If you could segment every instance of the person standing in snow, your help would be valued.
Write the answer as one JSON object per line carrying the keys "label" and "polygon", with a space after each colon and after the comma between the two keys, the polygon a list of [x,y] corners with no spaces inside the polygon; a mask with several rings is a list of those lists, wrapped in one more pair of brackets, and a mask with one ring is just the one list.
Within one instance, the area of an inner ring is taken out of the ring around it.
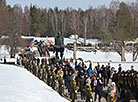
{"label": "person standing in snow", "polygon": [[47,79],[47,83],[50,87],[52,83],[52,75],[51,68],[52,67],[48,66]]}
{"label": "person standing in snow", "polygon": [[109,91],[107,100],[109,101],[107,102],[116,102],[117,100],[117,92],[118,94],[117,88],[115,82],[112,82],[111,87],[107,90]]}
{"label": "person standing in snow", "polygon": [[136,72],[135,77],[135,90],[136,88],[135,93],[135,98],[138,102],[138,72]]}
{"label": "person standing in snow", "polygon": [[108,80],[107,82],[108,77],[108,73],[107,66],[106,66],[103,71],[103,75],[104,83],[104,88],[108,83],[107,84]]}
{"label": "person standing in snow", "polygon": [[79,90],[81,93],[81,99],[84,100],[85,98],[85,81],[84,74],[82,72],[79,76],[78,83]]}
{"label": "person standing in snow", "polygon": [[55,70],[56,72],[56,68],[55,66],[52,72],[52,87],[55,91],[56,89],[56,75]]}
{"label": "person standing in snow", "polygon": [[75,78],[76,78],[75,74],[72,75],[71,86],[71,93],[72,97],[71,95],[72,101],[72,102],[76,102],[77,92],[77,87]]}
{"label": "person standing in snow", "polygon": [[89,75],[92,74],[93,76],[93,72],[90,66],[87,71],[88,76]]}
{"label": "person standing in snow", "polygon": [[41,74],[41,64],[39,64],[38,69],[38,77],[40,80]]}
{"label": "person standing in snow", "polygon": [[36,61],[33,65],[33,73],[36,77],[37,71],[37,65]]}
{"label": "person standing in snow", "polygon": [[121,73],[122,69],[121,64],[119,64],[118,73]]}
{"label": "person standing in snow", "polygon": [[58,72],[57,71],[59,85],[59,90],[58,90],[60,95],[63,96],[64,96],[64,78],[63,80],[64,73],[61,67],[60,68]]}
{"label": "person standing in snow", "polygon": [[45,66],[44,64],[42,71],[42,80],[45,81],[46,75],[46,71]]}
{"label": "person standing in snow", "polygon": [[4,64],[6,64],[6,56],[4,56]]}
{"label": "person standing in snow", "polygon": [[109,80],[111,76],[110,63],[108,63],[107,68],[107,85],[109,82]]}
{"label": "person standing in snow", "polygon": [[91,83],[91,79],[89,77],[86,81],[85,92],[86,98],[86,102],[92,102],[92,92]]}
{"label": "person standing in snow", "polygon": [[97,95],[99,95],[99,102],[101,102],[102,94],[102,87],[103,83],[102,78],[101,79],[98,75],[97,77],[94,81],[95,93],[95,100],[94,98],[95,102],[97,98]]}

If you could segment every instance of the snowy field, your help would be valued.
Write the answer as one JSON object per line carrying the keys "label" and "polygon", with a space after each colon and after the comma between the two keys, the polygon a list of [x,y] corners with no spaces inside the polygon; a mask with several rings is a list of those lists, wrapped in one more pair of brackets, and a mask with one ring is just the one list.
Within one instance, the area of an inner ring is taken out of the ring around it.
{"label": "snowy field", "polygon": [[[132,60],[132,53],[125,53],[126,55],[126,62],[121,62],[121,59],[121,58],[118,53],[114,52],[104,52],[98,51],[95,53],[96,52],[91,52],[77,51],[77,58],[81,58],[85,61],[89,61],[88,60],[92,62],[93,68],[97,65],[97,62],[99,62],[101,66],[102,64],[107,65],[108,61],[109,62],[111,63],[111,67],[115,67],[117,71],[118,67],[118,65],[121,63],[122,65],[123,70],[127,70],[130,69],[131,65],[134,65],[134,67],[137,71],[138,69],[138,58],[134,63]],[[54,43],[54,37],[48,37],[50,38],[43,37],[39,38],[41,37],[37,37],[29,36],[31,37],[22,36],[22,38],[33,38],[34,40],[38,40],[38,41],[42,40],[46,41],[48,38],[48,40],[52,40]],[[73,58],[73,51],[66,49],[65,49],[64,53],[64,57],[68,59]],[[86,39],[87,43],[97,44],[99,41],[96,39],[87,39],[87,41]],[[64,38],[64,42],[65,44],[72,43],[75,41],[74,39]],[[1,47],[0,49],[0,53],[2,57],[3,55],[1,54],[6,54],[8,57],[6,50],[5,51],[3,47]],[[78,40],[79,42],[83,42],[84,39],[80,38]],[[51,56],[55,56],[56,55],[51,52],[50,54]],[[90,63],[86,63],[87,65]],[[10,62],[10,59],[6,59],[9,60]]]}
{"label": "snowy field", "polygon": [[[95,53],[93,52],[83,52],[77,51],[77,56],[76,54],[77,59],[80,58],[82,58],[87,66],[88,68],[89,66],[89,62],[87,61],[91,61],[92,62],[92,66],[93,70],[94,68],[97,64],[98,61],[100,64],[101,65],[105,65],[105,67],[108,63],[109,61],[111,65],[111,67],[114,67],[117,71],[118,69],[118,65],[120,64],[122,65],[122,69],[126,71],[127,70],[131,68],[131,65],[133,65],[135,70],[137,70],[138,72],[138,60],[134,62],[132,60],[132,54],[130,53],[126,53],[126,62],[121,62],[121,58],[118,53],[112,52],[107,52],[109,53],[99,51]],[[67,59],[73,58],[73,51],[66,49],[65,49],[64,53],[64,57]],[[52,53],[50,54],[54,56],[54,54]]]}
{"label": "snowy field", "polygon": [[40,81],[40,80],[25,69],[10,65],[4,65],[0,64],[0,102],[68,102],[67,100],[63,98],[55,91],[50,87],[45,84],[44,82]]}
{"label": "snowy field", "polygon": [[[33,38],[35,42],[35,40],[41,41],[39,40],[47,41],[45,40],[49,40],[55,42],[55,38],[53,37],[47,37],[49,38],[43,37],[37,37],[29,36],[31,37],[26,36],[22,36],[22,38]],[[86,42],[86,44],[91,43],[92,44],[96,44],[100,42],[101,41],[99,41],[96,39],[87,39]],[[67,45],[68,43],[72,43],[76,41],[74,40],[76,39],[64,38],[64,44]],[[85,42],[84,41],[84,39],[83,38],[79,38],[78,40],[77,38],[77,43]]]}

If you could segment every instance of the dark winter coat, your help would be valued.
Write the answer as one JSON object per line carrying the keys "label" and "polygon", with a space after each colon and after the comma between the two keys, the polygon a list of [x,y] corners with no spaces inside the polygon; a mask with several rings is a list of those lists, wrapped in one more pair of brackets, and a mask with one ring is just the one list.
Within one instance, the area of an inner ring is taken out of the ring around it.
{"label": "dark winter coat", "polygon": [[79,90],[83,92],[85,87],[85,78],[79,78],[78,83]]}
{"label": "dark winter coat", "polygon": [[70,85],[72,78],[70,75],[66,75],[65,78],[65,84],[68,90],[69,88],[70,90],[70,86],[72,85]]}
{"label": "dark winter coat", "polygon": [[108,70],[106,70],[108,69],[104,70],[103,75],[103,77],[107,78],[108,76]]}

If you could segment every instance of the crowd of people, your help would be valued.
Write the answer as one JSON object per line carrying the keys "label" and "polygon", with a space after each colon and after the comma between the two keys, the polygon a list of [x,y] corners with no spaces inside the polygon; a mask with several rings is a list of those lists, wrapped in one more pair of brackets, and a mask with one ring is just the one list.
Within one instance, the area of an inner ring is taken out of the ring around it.
{"label": "crowd of people", "polygon": [[[84,62],[80,61],[81,62],[76,61],[74,67],[72,67],[71,62],[72,64],[72,60],[68,61],[68,60],[61,60],[54,58],[48,60],[46,59],[41,59],[33,57],[29,55],[24,55],[23,57],[17,60],[17,65],[21,65],[36,76],[41,80],[42,80],[50,86],[55,90],[59,92],[60,95],[67,98],[73,102],[76,102],[77,98],[78,98],[77,95],[79,92],[81,96],[81,100],[83,100],[87,102],[92,102],[97,100],[100,102],[102,97],[105,97],[106,101],[109,102],[129,102],[129,100],[133,99],[138,100],[138,95],[137,97],[138,91],[138,72],[134,71],[134,66],[131,66],[131,69],[126,71],[127,72],[123,71],[122,70],[121,64],[119,64],[118,71],[115,70],[115,68],[111,67],[109,62],[107,65],[101,65],[98,63],[96,64],[98,65],[93,68],[92,67],[92,63],[89,64],[89,66],[86,66]],[[108,90],[103,90],[103,89],[107,89]],[[66,94],[65,90],[67,90]],[[92,94],[96,93],[95,94],[95,95]]]}

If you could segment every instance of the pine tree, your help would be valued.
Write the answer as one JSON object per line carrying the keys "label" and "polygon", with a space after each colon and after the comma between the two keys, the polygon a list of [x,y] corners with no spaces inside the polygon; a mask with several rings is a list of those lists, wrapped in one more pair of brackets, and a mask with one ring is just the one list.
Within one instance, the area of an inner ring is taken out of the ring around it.
{"label": "pine tree", "polygon": [[116,19],[116,28],[117,34],[116,32],[117,40],[119,40],[124,41],[133,39],[134,38],[134,34],[133,27],[132,19],[131,15],[127,6],[123,1],[121,4],[120,2],[120,7],[118,11],[117,10]]}
{"label": "pine tree", "polygon": [[36,8],[36,6],[34,6],[32,7],[31,5],[30,9],[31,23],[31,35],[40,36],[42,31],[41,17],[41,10]]}
{"label": "pine tree", "polygon": [[125,41],[126,41],[130,40],[134,38],[134,33],[132,19],[130,12],[127,5],[123,2],[121,4],[120,2],[119,9],[117,11],[115,21],[113,24],[115,24],[115,29],[114,27],[115,31],[114,29],[115,34],[114,35],[114,39],[117,41],[113,42],[113,48],[117,53],[118,51],[118,53],[121,57],[121,61],[125,61],[126,60],[125,57]]}
{"label": "pine tree", "polygon": [[42,29],[41,35],[44,36],[46,36],[47,31],[48,27],[48,20],[47,13],[46,9],[42,11],[41,19]]}

